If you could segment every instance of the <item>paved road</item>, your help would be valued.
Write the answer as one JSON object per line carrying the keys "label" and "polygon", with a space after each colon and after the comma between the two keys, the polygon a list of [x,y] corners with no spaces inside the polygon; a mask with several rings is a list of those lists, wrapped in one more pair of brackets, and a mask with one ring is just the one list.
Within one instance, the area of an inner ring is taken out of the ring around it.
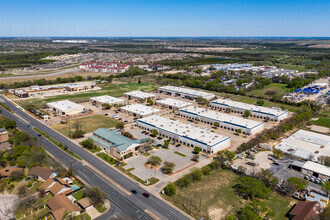
{"label": "paved road", "polygon": [[70,68],[70,69],[61,70],[61,71],[53,73],[46,74],[30,75],[19,75],[11,77],[1,77],[0,79],[4,80],[13,79],[24,79],[33,78],[42,77],[57,76],[62,75],[68,73],[77,71],[78,70],[74,68]]}
{"label": "paved road", "polygon": [[[35,137],[38,135],[31,127],[36,127],[45,132],[56,140],[60,142],[69,149],[94,167],[102,173],[124,188],[129,191],[134,189],[139,193],[136,195],[132,194],[128,195],[121,190],[111,182],[107,180],[88,166],[68,155],[46,139],[41,137],[42,144],[48,152],[54,156],[67,166],[70,167],[72,162],[72,167],[76,174],[91,185],[100,187],[103,191],[109,195],[108,197],[112,204],[113,204],[128,217],[135,219],[153,219],[143,211],[147,209],[156,215],[161,219],[189,219],[187,216],[158,198],[152,195],[148,199],[141,195],[145,190],[113,168],[100,161],[100,159],[92,155],[63,136],[59,134],[47,126],[41,123],[26,113],[21,111],[12,104],[6,100],[2,101],[21,117],[20,119],[14,115],[3,110],[3,115],[8,118],[16,121],[18,127]],[[30,128],[28,125],[25,121],[29,122]]]}

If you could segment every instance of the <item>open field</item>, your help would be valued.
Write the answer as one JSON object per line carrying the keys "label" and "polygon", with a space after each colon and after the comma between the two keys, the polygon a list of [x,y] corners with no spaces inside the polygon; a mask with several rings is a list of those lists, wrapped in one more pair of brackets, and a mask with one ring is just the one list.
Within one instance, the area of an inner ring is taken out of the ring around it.
{"label": "open field", "polygon": [[98,128],[111,128],[115,126],[118,121],[109,117],[101,115],[91,115],[93,116],[89,116],[80,118],[70,119],[67,124],[55,124],[54,126],[50,126],[59,132],[67,136],[69,136],[69,124],[70,124],[72,128],[74,124],[78,122],[82,125],[83,129],[85,129],[85,124],[86,126],[86,133],[90,133],[94,131]]}
{"label": "open field", "polygon": [[135,82],[134,83],[120,84],[112,84],[104,87],[100,90],[81,93],[78,94],[62,95],[50,97],[43,99],[35,99],[25,100],[18,102],[22,107],[26,107],[28,103],[29,104],[33,104],[39,106],[43,105],[42,104],[42,103],[46,103],[63,100],[67,99],[74,102],[80,103],[89,101],[89,98],[97,96],[106,95],[108,95],[117,97],[122,96],[124,93],[135,90],[151,91],[157,88],[158,87],[154,84],[149,82],[146,82],[139,84]]}
{"label": "open field", "polygon": [[303,72],[307,70],[306,69],[304,65],[300,65],[286,64],[280,64],[279,63],[278,68],[283,68],[287,69],[298,70],[299,72]]}
{"label": "open field", "polygon": [[[191,215],[196,219],[200,219],[201,217],[215,219],[222,219],[227,215],[238,211],[248,202],[235,193],[233,186],[238,183],[239,176],[231,171],[225,170],[213,170],[209,176],[204,176],[201,181],[193,183],[189,187],[181,188],[177,187],[177,193],[173,197],[163,196],[169,201],[184,211],[189,213],[190,207],[190,198],[192,195],[192,202]],[[275,193],[273,193],[269,199],[270,200],[265,201],[270,209],[276,212],[276,215],[274,219],[284,219],[284,216],[289,209],[290,200]],[[186,204],[184,208],[184,204]]]}
{"label": "open field", "polygon": [[330,111],[329,111],[330,109],[327,109],[327,110],[320,114],[320,117],[319,115],[318,120],[314,121],[313,122],[312,120],[313,124],[325,127],[330,128]]}
{"label": "open field", "polygon": [[247,92],[248,95],[261,96],[268,97],[266,98],[270,98],[273,96],[271,95],[267,95],[266,92],[270,90],[274,91],[279,96],[283,96],[289,93],[290,91],[290,89],[286,87],[286,84],[276,83],[271,83],[271,84],[266,86],[262,89],[258,89]]}

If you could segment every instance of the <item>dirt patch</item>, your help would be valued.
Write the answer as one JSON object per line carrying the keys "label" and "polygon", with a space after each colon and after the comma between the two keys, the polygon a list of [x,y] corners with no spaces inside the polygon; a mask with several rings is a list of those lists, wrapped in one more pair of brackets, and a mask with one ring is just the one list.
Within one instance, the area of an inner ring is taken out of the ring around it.
{"label": "dirt patch", "polygon": [[160,166],[156,166],[149,164],[145,164],[145,168],[146,167],[150,169],[158,169],[159,167]]}
{"label": "dirt patch", "polygon": [[226,216],[227,212],[225,211],[221,208],[209,208],[208,212],[208,216],[209,215],[211,219],[215,220],[222,219]]}
{"label": "dirt patch", "polygon": [[317,45],[312,45],[308,47],[317,48],[325,48],[330,49],[330,44],[315,44]]}

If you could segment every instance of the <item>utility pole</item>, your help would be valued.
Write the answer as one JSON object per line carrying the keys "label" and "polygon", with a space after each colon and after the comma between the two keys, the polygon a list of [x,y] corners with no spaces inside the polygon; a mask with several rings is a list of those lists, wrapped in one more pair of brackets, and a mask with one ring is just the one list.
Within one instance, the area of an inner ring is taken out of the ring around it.
{"label": "utility pole", "polygon": [[193,194],[192,196],[191,194],[190,199],[190,208],[189,215],[191,213],[192,203]]}

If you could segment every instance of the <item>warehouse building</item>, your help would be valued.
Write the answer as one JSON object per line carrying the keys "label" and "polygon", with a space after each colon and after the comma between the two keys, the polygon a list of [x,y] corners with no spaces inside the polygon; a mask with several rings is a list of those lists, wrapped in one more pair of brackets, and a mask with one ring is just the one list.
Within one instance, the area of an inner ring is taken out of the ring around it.
{"label": "warehouse building", "polygon": [[156,129],[160,135],[171,140],[173,140],[179,143],[187,145],[191,147],[201,147],[202,151],[207,153],[212,154],[230,147],[231,138],[211,132],[209,129],[203,129],[196,127],[192,126],[189,124],[180,123],[179,121],[165,118],[155,115],[137,120],[137,126],[148,131],[153,131],[151,130]]}
{"label": "warehouse building", "polygon": [[179,109],[187,107],[192,105],[193,103],[185,101],[170,98],[166,98],[161,100],[156,101],[156,105],[157,105],[171,109],[175,110],[179,110]]}
{"label": "warehouse building", "polygon": [[221,110],[225,110],[229,107],[234,113],[238,113],[243,114],[247,110],[251,112],[251,116],[255,117],[269,120],[274,121],[280,121],[288,117],[288,111],[286,110],[284,111],[278,108],[270,108],[248,104],[240,102],[233,101],[229,99],[216,99],[218,100],[211,101],[210,104],[211,107],[217,109]]}
{"label": "warehouse building", "polygon": [[119,104],[124,104],[124,100],[122,99],[121,99],[114,97],[106,95],[102,96],[94,97],[90,98],[90,102],[93,104],[102,106],[104,104],[108,104],[112,106],[112,105]]}
{"label": "warehouse building", "polygon": [[120,110],[121,111],[130,115],[134,117],[140,118],[145,117],[156,114],[162,112],[158,109],[150,107],[140,104],[132,104],[134,105],[129,105],[121,107]]}
{"label": "warehouse building", "polygon": [[263,130],[264,126],[264,123],[247,119],[241,117],[233,116],[214,111],[196,107],[190,106],[191,107],[184,108],[179,110],[179,114],[184,117],[195,120],[214,125],[214,123],[218,122],[220,128],[224,128],[233,131],[240,129],[243,134],[253,135]]}
{"label": "warehouse building", "polygon": [[210,100],[216,96],[213,93],[209,93],[198,90],[190,89],[182,87],[168,86],[162,86],[164,87],[159,87],[158,90],[159,93],[163,93],[167,95],[172,95],[187,99],[193,100],[199,98],[199,97],[204,98],[208,100]]}
{"label": "warehouse building", "polygon": [[124,93],[124,97],[127,97],[129,99],[135,99],[135,100],[143,102],[147,100],[148,99],[155,99],[156,97],[155,95],[150,93],[139,91],[131,91],[133,92]]}
{"label": "warehouse building", "polygon": [[52,102],[47,104],[47,106],[53,110],[55,112],[63,116],[71,116],[78,115],[84,112],[85,111],[85,107],[68,100],[61,100],[63,101]]}
{"label": "warehouse building", "polygon": [[330,156],[330,136],[325,135],[313,132],[303,130],[299,130],[288,138],[287,139],[283,139],[281,143],[274,147],[282,151],[286,154],[291,155],[298,158],[306,160],[318,161],[324,156]]}
{"label": "warehouse building", "polygon": [[308,174],[312,176],[314,176],[318,178],[324,179],[328,181],[330,178],[330,167],[320,164],[311,161],[307,161],[303,166],[302,169],[302,173],[304,174]]}

